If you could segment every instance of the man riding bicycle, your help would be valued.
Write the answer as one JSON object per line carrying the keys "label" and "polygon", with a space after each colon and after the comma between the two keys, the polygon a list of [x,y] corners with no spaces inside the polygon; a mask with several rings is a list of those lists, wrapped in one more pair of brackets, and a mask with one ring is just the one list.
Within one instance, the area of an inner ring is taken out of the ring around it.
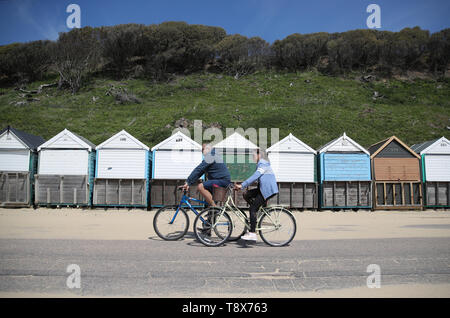
{"label": "man riding bicycle", "polygon": [[253,175],[251,176],[241,184],[236,184],[234,189],[244,189],[256,181],[258,181],[258,186],[256,189],[248,190],[243,196],[250,206],[249,210],[250,212],[250,231],[240,238],[244,240],[256,241],[257,239],[256,231],[257,213],[260,207],[264,204],[272,197],[278,193],[278,187],[274,173],[270,165],[270,163],[266,158],[264,151],[256,149],[253,154],[253,159],[257,164],[257,169]]}
{"label": "man riding bicycle", "polygon": [[198,185],[198,189],[209,205],[214,207],[215,203],[212,195],[213,191],[213,187],[217,186],[222,187],[227,187],[231,182],[231,177],[227,167],[222,158],[216,155],[214,149],[211,150],[211,144],[202,144],[202,151],[204,155],[204,159],[191,173],[183,186],[184,189],[188,190],[190,186],[194,184],[203,174],[206,174],[208,180]]}

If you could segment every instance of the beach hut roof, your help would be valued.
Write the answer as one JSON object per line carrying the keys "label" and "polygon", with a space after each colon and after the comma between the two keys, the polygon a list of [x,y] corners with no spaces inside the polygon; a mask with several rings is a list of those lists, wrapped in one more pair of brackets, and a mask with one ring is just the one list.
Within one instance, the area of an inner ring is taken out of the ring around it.
{"label": "beach hut roof", "polygon": [[[169,137],[158,144],[151,148],[151,151],[158,150],[163,150],[184,149],[198,150],[202,151],[202,146],[180,131],[177,131],[177,132]],[[177,140],[179,140],[181,137],[183,142],[183,147],[180,148],[179,144],[176,144]]]}
{"label": "beach hut roof", "polygon": [[38,146],[39,146],[45,142],[45,139],[39,136],[36,136],[25,132],[14,128],[9,126],[0,131],[0,136],[1,136],[5,133],[10,132],[14,134],[25,146],[32,150],[36,150]]}
{"label": "beach hut roof", "polygon": [[214,144],[214,148],[229,149],[258,149],[258,146],[257,146],[249,140],[237,132],[235,132],[229,136],[215,145]]}
{"label": "beach hut roof", "polygon": [[[344,131],[343,135],[329,142],[323,146],[318,149],[318,152],[321,153],[329,151],[343,151],[350,152],[354,151],[363,152],[369,155],[369,152],[363,147],[354,141],[354,140],[347,136],[345,132]],[[343,143],[346,143],[346,149],[342,148],[342,150],[339,148],[341,148]]]}
{"label": "beach hut roof", "polygon": [[73,148],[82,149],[86,149],[89,151],[93,151],[91,150],[95,148],[95,145],[91,142],[85,138],[81,136],[66,129],[65,129],[53,137],[49,140],[38,147],[38,151],[39,151],[43,148],[60,148],[56,146],[56,145],[61,138],[65,137],[69,137],[77,146]]}
{"label": "beach hut roof", "polygon": [[266,152],[280,152],[278,151],[287,152],[305,152],[312,153],[316,154],[317,152],[309,146],[300,140],[290,133],[289,134],[289,135],[284,138],[273,145],[266,150]]}
{"label": "beach hut roof", "polygon": [[440,143],[446,143],[449,147],[450,149],[450,142],[447,138],[443,137],[436,139],[417,144],[415,144],[410,148],[414,151],[419,154],[425,154],[431,152],[435,145],[439,144]]}
{"label": "beach hut roof", "polygon": [[[96,147],[97,151],[98,149],[107,148],[120,148],[124,147],[129,149],[131,148],[135,149],[137,148],[142,149],[149,150],[149,147],[144,144],[130,134],[126,131],[125,130],[121,130],[121,131],[117,133]],[[126,146],[116,143],[118,139],[123,138],[126,137],[127,142],[128,142]]]}
{"label": "beach hut roof", "polygon": [[371,158],[373,158],[379,154],[383,149],[393,141],[399,142],[398,143],[415,157],[419,159],[420,159],[420,156],[419,156],[409,147],[398,138],[396,136],[392,136],[375,144],[374,144],[369,147],[370,155],[371,153]]}

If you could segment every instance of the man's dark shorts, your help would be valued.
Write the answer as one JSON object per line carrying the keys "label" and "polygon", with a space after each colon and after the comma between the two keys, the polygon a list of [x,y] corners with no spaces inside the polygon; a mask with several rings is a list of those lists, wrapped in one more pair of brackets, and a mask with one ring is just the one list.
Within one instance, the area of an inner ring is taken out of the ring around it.
{"label": "man's dark shorts", "polygon": [[208,190],[211,193],[213,193],[213,187],[216,186],[223,187],[225,188],[232,182],[228,180],[218,179],[216,180],[208,180],[203,182],[203,184],[204,188]]}

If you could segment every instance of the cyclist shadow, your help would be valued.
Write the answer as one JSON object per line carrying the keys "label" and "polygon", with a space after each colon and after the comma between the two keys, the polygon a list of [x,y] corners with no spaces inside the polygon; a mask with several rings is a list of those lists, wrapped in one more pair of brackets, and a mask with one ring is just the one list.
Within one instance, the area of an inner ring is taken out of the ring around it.
{"label": "cyclist shadow", "polygon": [[[195,236],[193,232],[187,232],[183,237],[175,241],[184,241],[186,239],[195,239]],[[165,241],[158,236],[156,235],[154,236],[149,236],[148,238],[149,240],[158,241]]]}
{"label": "cyclist shadow", "polygon": [[[221,247],[234,246],[238,248],[250,248],[262,246],[256,242],[248,242],[240,239],[236,241],[228,241],[223,244],[224,245],[218,246]],[[211,248],[213,247],[208,247],[204,245],[196,239],[194,235],[192,235],[193,240],[190,241],[185,244],[194,247],[198,247]]]}

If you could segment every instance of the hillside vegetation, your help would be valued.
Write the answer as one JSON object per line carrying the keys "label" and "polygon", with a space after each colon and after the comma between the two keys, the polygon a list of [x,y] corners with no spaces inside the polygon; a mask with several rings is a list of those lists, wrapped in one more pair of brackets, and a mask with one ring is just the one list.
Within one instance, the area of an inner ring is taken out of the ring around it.
{"label": "hillside vegetation", "polygon": [[[225,133],[225,127],[280,128],[280,139],[290,132],[314,148],[318,147],[345,132],[362,145],[367,146],[391,135],[396,135],[409,144],[444,136],[450,137],[450,84],[448,79],[436,80],[417,79],[413,80],[386,79],[362,80],[359,75],[342,77],[327,76],[316,72],[302,72],[258,71],[237,79],[233,76],[203,72],[173,76],[169,82],[154,82],[144,79],[129,79],[117,80],[105,77],[93,77],[76,93],[55,87],[46,87],[38,94],[27,93],[43,84],[58,81],[56,76],[22,86],[22,91],[12,87],[0,88],[0,127],[9,125],[49,139],[64,128],[71,130],[98,144],[122,129],[126,130],[149,146],[154,145],[168,136],[177,124],[186,125],[192,131],[193,120],[201,119],[205,127],[214,126],[221,127]],[[124,94],[132,98],[126,99],[121,98]]]}

